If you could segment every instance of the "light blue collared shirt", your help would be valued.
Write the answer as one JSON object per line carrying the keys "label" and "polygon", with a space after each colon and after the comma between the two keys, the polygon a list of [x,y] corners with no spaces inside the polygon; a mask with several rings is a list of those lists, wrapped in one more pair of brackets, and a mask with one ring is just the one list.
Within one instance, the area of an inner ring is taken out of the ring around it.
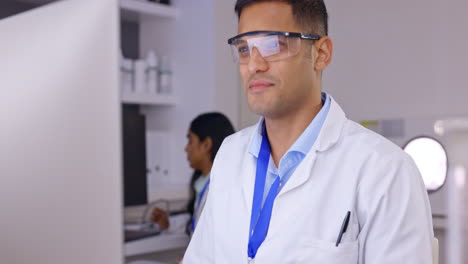
{"label": "light blue collared shirt", "polygon": [[[322,93],[322,99],[323,107],[297,140],[294,143],[286,153],[280,160],[278,169],[275,165],[271,155],[269,160],[267,176],[265,182],[265,187],[263,196],[262,207],[271,186],[276,178],[279,176],[281,180],[282,186],[284,186],[300,163],[311,149],[317,138],[328,114],[330,106],[331,99],[326,93]],[[254,136],[249,148],[249,153],[258,159],[262,138],[262,131],[264,124],[264,118],[261,117],[257,125],[257,132]]]}

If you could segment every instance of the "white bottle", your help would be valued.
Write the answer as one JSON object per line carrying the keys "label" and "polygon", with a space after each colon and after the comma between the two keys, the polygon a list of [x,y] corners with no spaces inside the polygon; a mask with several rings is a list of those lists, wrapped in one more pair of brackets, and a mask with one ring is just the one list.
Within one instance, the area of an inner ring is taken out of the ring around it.
{"label": "white bottle", "polygon": [[170,65],[169,57],[167,56],[162,56],[161,61],[159,72],[159,93],[167,95],[172,94],[172,73]]}
{"label": "white bottle", "polygon": [[135,92],[140,94],[144,94],[147,93],[146,85],[145,80],[146,60],[136,60],[135,63]]}
{"label": "white bottle", "polygon": [[120,82],[121,92],[124,94],[128,94],[133,92],[134,74],[134,65],[132,60],[124,58],[123,54],[121,52],[120,65]]}
{"label": "white bottle", "polygon": [[148,52],[146,60],[146,73],[145,71],[146,79],[146,86],[149,93],[157,93],[159,89],[158,90],[159,80],[159,73],[158,62],[157,57],[154,51],[152,51],[152,50]]}

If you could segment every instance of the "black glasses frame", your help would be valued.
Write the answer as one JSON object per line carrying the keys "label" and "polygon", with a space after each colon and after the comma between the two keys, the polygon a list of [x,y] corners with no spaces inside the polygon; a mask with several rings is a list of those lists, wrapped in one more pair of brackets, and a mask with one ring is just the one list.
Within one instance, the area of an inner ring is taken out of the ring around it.
{"label": "black glasses frame", "polygon": [[293,32],[272,31],[249,31],[251,32],[247,32],[240,34],[228,39],[228,43],[229,45],[233,44],[234,41],[240,38],[245,36],[249,36],[261,34],[278,35],[282,35],[288,37],[298,37],[302,39],[315,40],[319,40],[321,37],[317,35]]}

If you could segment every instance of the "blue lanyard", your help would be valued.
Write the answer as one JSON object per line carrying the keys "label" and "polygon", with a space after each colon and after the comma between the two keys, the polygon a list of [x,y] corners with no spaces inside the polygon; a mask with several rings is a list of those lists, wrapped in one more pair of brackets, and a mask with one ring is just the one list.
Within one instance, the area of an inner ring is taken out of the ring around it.
{"label": "blue lanyard", "polygon": [[248,255],[249,259],[254,259],[259,248],[265,239],[268,232],[272,211],[274,201],[279,191],[280,178],[278,176],[272,185],[262,208],[261,207],[262,200],[265,187],[265,183],[270,155],[270,145],[267,136],[265,125],[264,124],[263,132],[263,136],[260,150],[257,161],[256,176],[252,208],[250,226],[248,249]]}
{"label": "blue lanyard", "polygon": [[201,191],[199,195],[197,203],[195,207],[194,213],[192,217],[191,223],[191,227],[192,231],[194,231],[196,223],[195,217],[198,210],[201,202],[208,187],[210,182],[210,179],[208,179],[208,180]]}

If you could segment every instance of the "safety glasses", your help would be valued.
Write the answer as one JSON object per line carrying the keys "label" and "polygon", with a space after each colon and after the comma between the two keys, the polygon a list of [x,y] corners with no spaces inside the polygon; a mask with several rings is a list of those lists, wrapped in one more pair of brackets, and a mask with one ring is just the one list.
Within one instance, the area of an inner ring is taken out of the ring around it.
{"label": "safety glasses", "polygon": [[234,62],[241,64],[247,64],[255,48],[264,59],[270,62],[284,59],[298,54],[301,46],[301,39],[312,40],[316,40],[320,39],[320,36],[301,33],[272,31],[253,31],[249,32],[243,33],[227,40],[229,45],[230,45]]}

